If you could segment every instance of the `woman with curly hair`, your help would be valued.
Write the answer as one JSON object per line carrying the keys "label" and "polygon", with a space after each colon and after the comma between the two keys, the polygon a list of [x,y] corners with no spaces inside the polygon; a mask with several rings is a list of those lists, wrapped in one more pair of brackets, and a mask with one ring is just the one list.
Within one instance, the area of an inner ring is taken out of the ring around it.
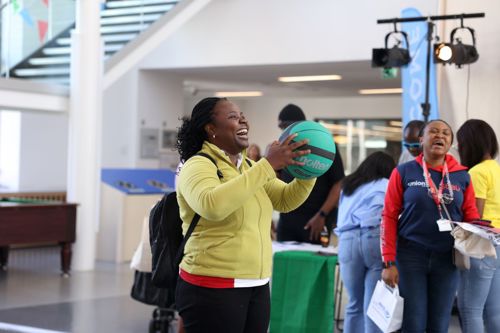
{"label": "woman with curly hair", "polygon": [[[179,175],[177,197],[185,234],[195,214],[201,217],[186,245],[180,269],[176,292],[176,305],[183,320],[186,332],[267,332],[270,315],[269,279],[271,274],[272,251],[270,233],[273,208],[279,211],[289,211],[295,209],[306,199],[316,180],[295,180],[288,185],[276,178],[276,171],[292,164],[302,164],[294,159],[311,152],[303,147],[308,141],[291,142],[296,135],[291,135],[281,143],[276,141],[271,144],[266,156],[255,163],[246,158],[246,149],[249,144],[249,123],[237,105],[224,98],[205,98],[194,107],[190,119],[184,119],[178,134],[178,150],[184,164]],[[199,153],[207,155],[213,159],[214,163]]]}

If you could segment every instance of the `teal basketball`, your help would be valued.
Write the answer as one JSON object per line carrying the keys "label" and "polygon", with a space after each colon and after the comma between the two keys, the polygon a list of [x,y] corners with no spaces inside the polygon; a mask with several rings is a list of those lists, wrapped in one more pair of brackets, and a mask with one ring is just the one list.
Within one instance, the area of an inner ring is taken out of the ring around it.
{"label": "teal basketball", "polygon": [[291,141],[294,142],[305,139],[309,139],[309,143],[299,148],[301,150],[309,149],[312,153],[295,158],[298,161],[304,162],[304,165],[291,165],[286,167],[286,171],[296,178],[303,179],[307,179],[321,176],[332,166],[336,151],[332,133],[322,125],[313,121],[301,121],[292,124],[284,130],[279,139],[281,143],[291,134],[297,133],[297,136]]}

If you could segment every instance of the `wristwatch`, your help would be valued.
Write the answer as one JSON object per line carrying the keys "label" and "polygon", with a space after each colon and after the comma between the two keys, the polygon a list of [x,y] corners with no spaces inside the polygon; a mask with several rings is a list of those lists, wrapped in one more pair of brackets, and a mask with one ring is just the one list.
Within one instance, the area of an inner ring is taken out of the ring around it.
{"label": "wristwatch", "polygon": [[326,218],[328,215],[329,214],[322,210],[319,210],[319,215],[324,218]]}
{"label": "wristwatch", "polygon": [[383,268],[386,269],[396,265],[396,262],[394,261],[386,261],[388,262],[383,262]]}

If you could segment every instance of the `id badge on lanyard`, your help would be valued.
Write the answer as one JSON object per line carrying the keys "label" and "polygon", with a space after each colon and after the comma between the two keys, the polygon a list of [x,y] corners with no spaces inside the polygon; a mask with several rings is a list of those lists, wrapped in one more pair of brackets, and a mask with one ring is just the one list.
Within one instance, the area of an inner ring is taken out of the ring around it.
{"label": "id badge on lanyard", "polygon": [[[436,205],[439,213],[440,218],[436,221],[438,228],[440,232],[448,232],[452,230],[452,223],[444,202],[443,197],[444,187],[444,181],[446,177],[448,181],[448,189],[450,193],[449,197],[453,200],[451,185],[449,179],[448,170],[446,162],[443,167],[442,177],[438,190],[435,184],[431,177],[426,164],[425,160],[423,160],[423,164],[424,178],[427,186],[432,198]],[[442,209],[444,209],[448,218],[444,218],[442,213]]]}
{"label": "id badge on lanyard", "polygon": [[436,221],[440,232],[452,231],[452,223],[450,220],[441,218]]}

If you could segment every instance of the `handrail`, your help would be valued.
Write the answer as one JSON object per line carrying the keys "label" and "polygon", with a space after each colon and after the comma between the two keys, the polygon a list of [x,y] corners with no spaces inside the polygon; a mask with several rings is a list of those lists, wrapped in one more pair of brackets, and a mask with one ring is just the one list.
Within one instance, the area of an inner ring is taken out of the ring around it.
{"label": "handrail", "polygon": [[[73,24],[65,25],[71,21],[64,15],[62,20],[56,23],[56,30],[49,35],[45,34],[44,42],[36,43],[33,35],[29,41],[29,48],[20,48],[20,41],[14,41],[12,52],[3,52],[2,64],[1,75],[8,77],[23,77],[46,81],[54,77],[62,83],[66,83],[71,60],[68,53],[70,34]],[[132,42],[139,38],[143,39],[151,34],[145,31],[149,25],[155,31],[160,27],[165,26],[159,24],[161,14],[177,9],[175,12],[182,11],[178,6],[181,0],[141,0],[129,1],[117,0],[103,3],[101,17],[102,33],[106,48],[103,52],[108,57],[114,54],[119,50],[123,50]],[[3,9],[9,4],[16,10],[18,0],[4,0]],[[61,11],[71,7],[72,0],[63,0],[69,6],[61,7]],[[9,49],[9,39],[6,38],[1,46]],[[26,11],[21,15],[23,20],[30,16]],[[27,23],[36,28],[31,18]],[[10,10],[8,10],[1,16],[10,15]],[[50,16],[47,21],[52,25],[52,20]],[[33,29],[29,29],[29,33],[33,34]],[[195,2],[200,0],[185,0]],[[206,3],[211,0],[201,0]],[[54,9],[49,7],[49,12]],[[40,36],[40,25],[38,27]],[[37,61],[32,61],[35,57]]]}
{"label": "handrail", "polygon": [[8,1],[4,3],[5,4],[0,5],[0,13],[3,12],[1,11],[13,1],[11,0]]}

